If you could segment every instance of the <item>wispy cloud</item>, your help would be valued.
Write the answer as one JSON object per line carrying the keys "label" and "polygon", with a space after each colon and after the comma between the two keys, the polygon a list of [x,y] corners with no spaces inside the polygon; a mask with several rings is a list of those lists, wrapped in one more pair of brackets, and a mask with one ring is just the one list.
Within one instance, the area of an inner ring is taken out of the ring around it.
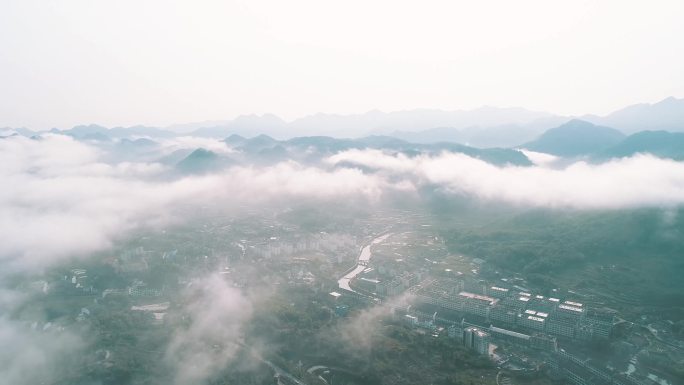
{"label": "wispy cloud", "polygon": [[183,311],[188,321],[185,326],[177,328],[166,351],[165,362],[175,371],[174,384],[185,385],[203,383],[224,369],[233,358],[240,347],[238,344],[244,323],[250,318],[252,309],[249,301],[241,292],[216,274],[203,279],[194,281],[184,294],[185,307]]}

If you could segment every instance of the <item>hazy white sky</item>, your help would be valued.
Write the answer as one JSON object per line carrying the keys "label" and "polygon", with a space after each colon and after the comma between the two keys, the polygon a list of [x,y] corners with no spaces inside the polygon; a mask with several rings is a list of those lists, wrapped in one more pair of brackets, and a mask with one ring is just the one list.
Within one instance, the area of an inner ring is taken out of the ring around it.
{"label": "hazy white sky", "polygon": [[316,112],[355,113],[372,109],[393,110],[418,108],[467,109],[483,105],[518,106],[564,114],[605,113],[635,102],[655,102],[669,95],[684,97],[684,21],[684,1],[509,1],[357,1],[293,0],[289,1],[53,0],[0,0],[0,127],[64,128],[83,123],[97,123],[110,126],[139,124],[156,125],[231,118],[239,114],[271,112],[289,119]]}

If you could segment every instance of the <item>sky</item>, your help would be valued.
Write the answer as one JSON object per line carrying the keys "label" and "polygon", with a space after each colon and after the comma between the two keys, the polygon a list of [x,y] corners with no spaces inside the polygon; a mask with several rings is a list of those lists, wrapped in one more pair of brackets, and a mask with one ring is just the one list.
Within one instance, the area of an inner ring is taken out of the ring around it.
{"label": "sky", "polygon": [[668,96],[684,97],[684,51],[680,47],[684,30],[682,1],[481,1],[336,1],[314,0],[271,1],[75,0],[0,0],[0,126],[40,129],[95,123],[110,126],[149,125],[160,126],[197,121],[230,119],[242,114],[273,113],[289,120],[319,112],[348,114],[377,109],[388,111],[419,108],[470,109],[485,105],[506,107],[515,106],[567,115],[605,114],[629,104],[658,101]]}

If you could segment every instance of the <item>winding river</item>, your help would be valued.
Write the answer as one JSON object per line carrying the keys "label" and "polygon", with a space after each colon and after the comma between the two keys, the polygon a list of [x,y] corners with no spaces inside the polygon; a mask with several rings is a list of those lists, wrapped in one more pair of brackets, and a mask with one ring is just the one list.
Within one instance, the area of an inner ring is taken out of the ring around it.
{"label": "winding river", "polygon": [[338,280],[338,285],[340,289],[348,291],[355,292],[349,285],[350,281],[357,275],[367,268],[367,263],[372,256],[371,250],[371,246],[382,242],[388,238],[392,233],[387,233],[373,239],[370,243],[363,247],[358,258],[357,266]]}

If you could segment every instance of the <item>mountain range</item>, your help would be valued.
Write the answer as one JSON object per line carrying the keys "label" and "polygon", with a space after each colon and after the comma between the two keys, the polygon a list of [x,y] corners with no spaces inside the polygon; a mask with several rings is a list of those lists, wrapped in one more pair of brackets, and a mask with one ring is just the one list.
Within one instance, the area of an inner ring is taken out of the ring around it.
{"label": "mountain range", "polygon": [[[184,173],[202,173],[235,164],[250,164],[269,165],[288,160],[293,160],[305,164],[320,164],[327,158],[342,151],[354,149],[376,149],[405,154],[409,156],[420,154],[438,154],[445,151],[462,153],[495,165],[505,165],[528,166],[532,164],[522,151],[510,148],[494,148],[482,149],[450,142],[430,143],[412,143],[389,136],[371,136],[355,139],[343,139],[324,136],[299,137],[286,140],[279,140],[263,134],[250,138],[233,134],[222,140],[232,151],[220,154],[202,149],[198,149],[192,152],[174,153],[176,169]],[[614,158],[626,157],[641,153],[649,153],[659,157],[684,160],[684,133],[672,133],[664,131],[645,131],[627,136],[615,129],[596,125],[586,121],[575,119],[557,127],[547,130],[537,139],[520,147],[530,150],[551,154],[567,159],[578,158],[598,162]],[[165,164],[171,158],[167,156],[164,160]],[[178,162],[179,156],[185,156]]]}
{"label": "mountain range", "polygon": [[[443,142],[457,143],[472,147],[486,148],[493,147],[517,147],[523,145],[547,147],[551,141],[565,130],[553,131],[542,137],[546,131],[577,119],[602,127],[614,129],[626,134],[642,131],[659,131],[684,132],[684,100],[670,97],[656,103],[631,105],[605,116],[586,115],[579,118],[563,116],[517,108],[483,107],[471,110],[449,111],[426,109],[391,112],[371,111],[361,114],[342,115],[334,114],[315,114],[288,122],[272,114],[258,115],[244,115],[228,121],[213,121],[176,125],[163,128],[142,126],[108,128],[94,124],[78,126],[65,130],[50,130],[83,140],[102,141],[113,139],[145,137],[162,138],[183,135],[224,138],[234,134],[247,137],[263,134],[278,139],[312,136],[327,136],[339,138],[360,138],[372,135],[387,136],[418,144],[431,144]],[[24,128],[0,129],[1,136],[10,133],[31,136],[38,133]],[[601,130],[596,139],[598,147],[611,145],[610,139],[604,143],[606,130]],[[595,152],[594,147],[581,150],[567,150],[576,155]],[[616,138],[614,131],[609,137]],[[546,144],[536,142],[541,140]]]}
{"label": "mountain range", "polygon": [[631,135],[615,145],[604,150],[595,155],[595,158],[604,159],[624,157],[628,157],[638,153],[648,153],[663,158],[668,158],[680,161],[684,161],[684,132],[650,131],[643,131]]}
{"label": "mountain range", "polygon": [[647,153],[658,157],[684,161],[684,132],[652,131],[641,131],[628,136],[617,130],[609,127],[595,125],[586,121],[575,119],[560,126],[548,130],[537,139],[520,146],[525,149],[554,155],[566,158],[586,158],[596,161],[604,161],[608,159],[627,157],[640,153]]}
{"label": "mountain range", "polygon": [[[586,115],[578,118],[516,108],[483,107],[471,110],[448,111],[429,109],[389,112],[383,112],[375,110],[360,114],[341,115],[320,113],[287,122],[272,114],[242,116],[230,121],[210,122],[192,131],[193,136],[224,137],[234,134],[245,136],[264,134],[280,139],[302,136],[329,136],[341,138],[356,138],[371,135],[387,135],[415,143],[454,142],[476,147],[511,147],[532,141],[549,128],[558,126],[573,119],[580,119],[601,126],[610,127],[628,134],[645,130],[684,131],[684,100],[670,97],[653,104],[643,103],[629,106],[605,116]],[[183,126],[187,129],[193,126]]]}
{"label": "mountain range", "polygon": [[684,131],[684,99],[678,99],[673,97],[669,97],[661,101],[653,104],[643,103],[629,106],[602,117],[592,115],[588,115],[580,118],[595,124],[611,127],[627,133],[633,133],[647,130],[652,131],[663,130],[667,131],[680,132]]}
{"label": "mountain range", "polygon": [[278,140],[263,134],[249,139],[235,134],[223,140],[235,151],[230,154],[232,160],[242,163],[250,163],[269,164],[286,160],[295,160],[304,163],[317,163],[330,156],[345,150],[358,149],[381,149],[408,155],[425,154],[437,154],[445,151],[462,153],[482,160],[489,163],[498,165],[509,164],[524,166],[532,164],[522,152],[515,149],[499,148],[481,149],[458,144],[445,142],[430,144],[422,144],[412,143],[388,136],[371,136],[355,139],[344,139],[322,136],[299,137],[286,140]]}

